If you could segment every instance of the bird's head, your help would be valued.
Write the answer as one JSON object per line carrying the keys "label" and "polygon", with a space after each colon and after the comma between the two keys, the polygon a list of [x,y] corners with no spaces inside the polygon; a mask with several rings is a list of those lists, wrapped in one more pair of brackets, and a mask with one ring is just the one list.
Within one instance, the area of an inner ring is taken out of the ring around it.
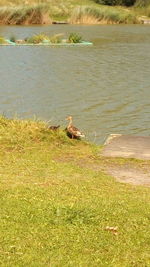
{"label": "bird's head", "polygon": [[68,116],[66,119],[66,120],[70,120],[71,121],[72,120],[72,116]]}

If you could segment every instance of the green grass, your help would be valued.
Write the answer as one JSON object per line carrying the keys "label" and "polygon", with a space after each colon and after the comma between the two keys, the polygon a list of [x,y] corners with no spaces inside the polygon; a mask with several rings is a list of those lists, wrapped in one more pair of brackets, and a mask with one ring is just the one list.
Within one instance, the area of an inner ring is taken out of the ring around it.
{"label": "green grass", "polygon": [[15,36],[11,36],[9,40],[8,40],[1,36],[0,37],[0,44],[9,44],[9,41],[10,41],[17,44],[33,44],[50,43],[54,44],[63,43],[81,43],[82,41],[82,37],[76,33],[72,33],[68,36],[69,37],[65,39],[61,38],[65,35],[63,33],[57,34],[50,36],[43,33],[40,33],[24,39],[20,40],[16,39],[16,37]]}
{"label": "green grass", "polygon": [[80,6],[73,10],[72,14],[71,19],[70,18],[71,23],[92,24],[98,24],[96,23],[103,24],[107,24],[118,23],[116,24],[125,23],[123,24],[130,23],[138,23],[138,20],[135,14],[132,14],[132,12],[127,10],[122,9],[124,8],[108,7],[104,6],[96,7],[84,6]]}
{"label": "green grass", "polygon": [[133,12],[137,15],[135,16],[145,16],[149,18],[150,18],[150,5],[146,7],[140,7],[142,8],[137,7],[133,8]]}
{"label": "green grass", "polygon": [[[50,131],[45,123],[40,121],[9,119],[0,117],[0,140],[1,144],[0,157],[0,204],[1,208],[0,219],[0,266],[101,266],[139,266],[148,267],[150,262],[150,249],[149,230],[150,218],[149,214],[150,206],[150,195],[149,188],[118,183],[111,177],[100,170],[110,160],[104,159],[98,155],[99,147],[86,142],[69,139],[63,130],[57,131]],[[113,227],[118,227],[118,234],[114,235],[112,231],[106,231],[106,226]],[[133,164],[141,164],[139,162]]]}
{"label": "green grass", "polygon": [[46,23],[50,24],[51,22],[50,14],[49,5],[43,4],[38,4],[36,5],[31,5],[27,6],[23,5],[17,6],[5,6],[0,7],[0,23],[3,24],[7,24],[11,25],[18,24],[16,25],[27,24],[46,24]]}
{"label": "green grass", "polygon": [[148,13],[146,8],[134,8],[116,7],[118,6],[113,7],[100,5],[91,0],[82,0],[78,1],[72,0],[63,0],[59,1],[53,0],[46,0],[42,1],[34,0],[27,1],[17,0],[16,1],[10,0],[2,0],[0,3],[0,23],[3,24],[50,24],[54,21],[66,21],[70,23],[92,24],[96,24],[98,23],[102,24],[123,23],[141,23],[138,19],[139,15],[143,14],[144,15]]}
{"label": "green grass", "polygon": [[35,43],[33,44],[41,43],[46,40],[50,41],[49,40],[49,39],[47,35],[43,34],[36,34],[38,35],[34,35],[28,38],[27,39],[27,43]]}

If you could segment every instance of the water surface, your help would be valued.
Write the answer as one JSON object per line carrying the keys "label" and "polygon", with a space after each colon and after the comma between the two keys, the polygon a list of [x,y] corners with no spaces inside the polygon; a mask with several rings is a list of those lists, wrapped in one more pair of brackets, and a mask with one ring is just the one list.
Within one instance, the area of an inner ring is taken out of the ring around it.
{"label": "water surface", "polygon": [[30,118],[36,117],[42,119],[50,121],[51,124],[57,124],[66,125],[65,117],[71,114],[74,118],[74,124],[83,130],[86,134],[88,139],[97,143],[103,143],[109,133],[118,133],[142,135],[148,136],[150,133],[149,125],[150,111],[149,105],[150,99],[150,27],[143,25],[125,25],[87,26],[65,25],[54,25],[52,26],[37,26],[33,27],[13,26],[0,26],[0,35],[8,37],[15,35],[20,39],[31,35],[35,33],[43,32],[51,35],[55,33],[63,33],[67,35],[72,32],[76,32],[82,35],[85,39],[94,43],[93,47],[8,47],[0,46],[0,60],[1,64],[0,69],[0,114],[4,113],[8,117]]}

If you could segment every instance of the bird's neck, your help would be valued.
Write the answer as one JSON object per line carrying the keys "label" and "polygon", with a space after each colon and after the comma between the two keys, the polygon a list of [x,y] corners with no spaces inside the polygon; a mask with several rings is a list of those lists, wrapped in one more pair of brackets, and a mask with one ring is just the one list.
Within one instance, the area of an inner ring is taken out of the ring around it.
{"label": "bird's neck", "polygon": [[72,126],[72,119],[70,119],[68,127]]}

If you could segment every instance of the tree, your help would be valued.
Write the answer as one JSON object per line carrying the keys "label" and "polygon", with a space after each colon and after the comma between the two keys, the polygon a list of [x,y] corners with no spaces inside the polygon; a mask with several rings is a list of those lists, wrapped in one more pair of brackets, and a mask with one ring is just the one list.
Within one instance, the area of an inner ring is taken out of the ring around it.
{"label": "tree", "polygon": [[[130,6],[135,5],[133,4],[137,1],[135,0],[95,0],[95,2],[101,4],[114,6],[115,5],[119,5]],[[143,0],[139,0],[141,1]],[[146,1],[148,0],[144,0]]]}
{"label": "tree", "polygon": [[145,7],[149,5],[150,5],[150,0],[136,0],[135,6],[138,7]]}

